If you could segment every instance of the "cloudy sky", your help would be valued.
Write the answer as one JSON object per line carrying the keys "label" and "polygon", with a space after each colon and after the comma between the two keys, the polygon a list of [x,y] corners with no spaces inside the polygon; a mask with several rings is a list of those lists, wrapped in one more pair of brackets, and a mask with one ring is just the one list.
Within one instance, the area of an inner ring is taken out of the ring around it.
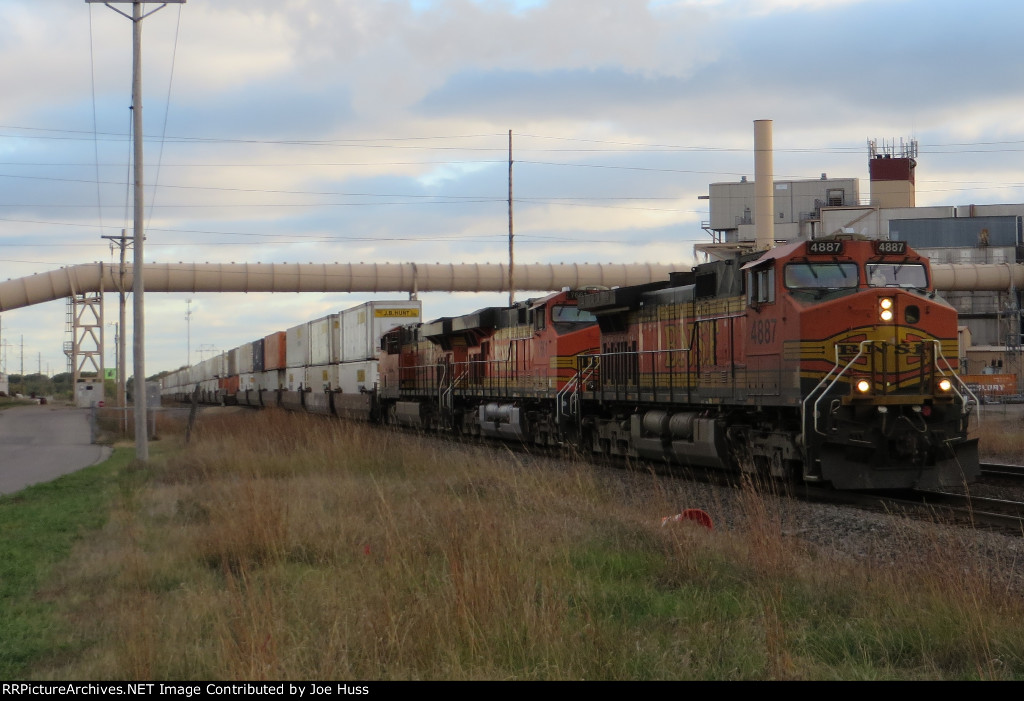
{"label": "cloudy sky", "polygon": [[[507,132],[513,131],[517,262],[691,262],[693,244],[710,240],[699,224],[707,219],[707,184],[753,176],[753,120],[773,119],[776,178],[858,177],[867,198],[867,139],[918,139],[918,205],[1024,202],[1023,2],[1004,1],[896,0],[191,0],[167,6],[143,21],[147,260],[159,262],[504,262],[507,256]],[[76,0],[0,0],[0,278],[15,278],[68,265],[116,259],[104,237],[131,230],[130,155],[131,22],[103,5]],[[147,294],[147,374],[154,374],[369,299],[366,295],[233,295]],[[63,301],[2,314],[4,369],[19,373],[23,340],[25,372],[65,370]],[[505,295],[421,295],[428,318],[504,303]],[[191,299],[191,350],[187,345],[186,299]],[[108,324],[118,317],[113,299],[107,305]]]}

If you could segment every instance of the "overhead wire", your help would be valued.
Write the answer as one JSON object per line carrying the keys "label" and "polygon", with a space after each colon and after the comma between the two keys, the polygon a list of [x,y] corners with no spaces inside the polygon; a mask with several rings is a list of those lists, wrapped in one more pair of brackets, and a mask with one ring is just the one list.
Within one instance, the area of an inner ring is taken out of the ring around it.
{"label": "overhead wire", "polygon": [[89,10],[89,47],[90,69],[90,86],[93,129],[93,141],[95,161],[96,193],[98,216],[101,234],[104,230],[102,211],[102,201],[99,166],[99,150],[97,134],[98,129],[95,82],[95,70],[93,20],[92,8],[90,3]]}
{"label": "overhead wire", "polygon": [[152,219],[153,211],[157,194],[164,149],[170,107],[174,73],[179,36],[182,11],[179,3],[171,56],[171,60],[165,104],[164,115],[154,181],[153,195],[150,199],[150,208],[147,226]]}
{"label": "overhead wire", "polygon": [[[504,148],[427,143],[460,139],[491,138],[505,134],[477,134],[353,139],[275,140],[167,136],[177,43],[179,38],[181,16],[179,8],[162,130],[159,137],[160,151],[149,206],[150,221],[157,209],[170,210],[241,207],[254,208],[405,206],[420,204],[474,205],[506,202],[505,196],[458,195],[287,190],[276,188],[241,188],[167,184],[160,183],[161,169],[165,167],[382,167],[392,165],[428,166],[447,165],[482,165],[505,164],[503,159],[479,159],[326,163],[206,163],[200,164],[164,163],[164,150],[167,143],[204,143],[290,145],[348,148],[412,148],[424,150],[477,153],[504,151]],[[611,149],[589,148],[558,149],[529,147],[519,149],[526,153],[604,153],[611,156],[645,153],[672,154],[706,152],[749,152],[748,148],[676,145],[524,134],[523,138],[613,146]],[[707,210],[636,205],[643,202],[677,202],[681,197],[637,196],[609,197],[581,196],[577,197],[520,197],[518,201],[528,205],[593,208],[675,213],[703,213]],[[281,202],[194,204],[157,204],[157,195],[176,190],[277,194],[308,197],[336,197],[370,199],[374,201],[321,202]],[[522,159],[515,161],[519,166],[566,167],[699,175],[741,176],[747,173],[603,163]],[[104,229],[99,156],[100,134],[96,119],[95,78],[93,74],[93,144],[100,229]],[[855,153],[864,147],[837,147],[776,150],[798,153]],[[54,134],[78,134],[82,132],[6,125],[0,127],[38,132],[48,139]],[[73,182],[84,182],[70,178],[0,174],[0,177]],[[1013,145],[1024,141],[1001,141],[942,145],[949,147]],[[928,189],[921,192],[966,191],[993,186],[978,182],[978,187]],[[320,238],[316,241],[349,240],[388,241],[388,238]],[[129,213],[130,177],[126,177],[125,219]],[[131,143],[132,120],[130,118],[127,143]],[[55,206],[70,208],[77,205],[65,202]],[[177,229],[153,229],[168,232],[188,231]],[[54,222],[50,225],[75,226],[69,223]],[[288,241],[303,243],[301,239],[289,237]],[[455,240],[446,238],[407,240]],[[793,176],[776,175],[782,178],[801,179]],[[1015,187],[1004,183],[1001,188]],[[3,221],[34,221],[7,219]],[[116,138],[123,135],[105,134]],[[57,166],[61,164],[32,164]]]}

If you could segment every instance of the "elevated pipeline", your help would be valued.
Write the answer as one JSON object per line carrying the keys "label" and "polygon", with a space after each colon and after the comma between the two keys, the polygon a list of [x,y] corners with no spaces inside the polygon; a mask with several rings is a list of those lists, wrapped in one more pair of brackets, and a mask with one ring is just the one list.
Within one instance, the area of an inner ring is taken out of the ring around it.
{"label": "elevated pipeline", "polygon": [[[145,264],[144,276],[146,292],[430,292],[437,291],[504,292],[508,290],[506,266],[501,264],[419,264],[409,263],[307,264],[273,263],[239,264],[193,263],[159,264]],[[115,264],[93,263],[66,267],[0,283],[0,311],[6,311],[89,292],[131,290],[133,278],[130,267],[122,279]],[[690,265],[676,264],[536,264],[516,265],[516,290],[558,290],[564,287],[625,286],[667,279],[671,272],[689,269]]]}
{"label": "elevated pipeline", "polygon": [[[157,292],[430,292],[436,291],[507,292],[507,268],[501,264],[416,264],[412,263],[304,264],[237,264],[195,263],[154,264],[145,265],[146,291]],[[132,288],[132,276],[130,269],[121,281],[116,265],[94,263],[66,267],[0,283],[0,311],[7,311],[84,293]],[[523,291],[602,286],[607,287],[632,285],[667,279],[671,272],[690,269],[688,265],[677,264],[529,264],[517,266],[516,288]],[[1000,290],[1024,287],[1024,264],[933,264],[932,271],[935,287],[941,291]]]}

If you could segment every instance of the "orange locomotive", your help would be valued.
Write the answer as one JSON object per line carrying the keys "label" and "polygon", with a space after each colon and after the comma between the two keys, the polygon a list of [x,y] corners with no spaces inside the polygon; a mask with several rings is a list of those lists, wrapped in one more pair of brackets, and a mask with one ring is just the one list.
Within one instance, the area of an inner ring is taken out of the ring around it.
{"label": "orange locomotive", "polygon": [[384,422],[523,441],[541,445],[563,444],[576,422],[570,422],[559,407],[577,381],[579,357],[599,350],[599,334],[594,316],[577,308],[576,293],[565,291],[505,308],[486,308],[467,315],[394,329],[383,337],[378,396]]}
{"label": "orange locomotive", "polygon": [[467,315],[393,330],[383,338],[379,403],[385,421],[546,445],[570,443],[601,453],[757,472],[849,489],[929,488],[973,481],[979,472],[976,440],[967,437],[967,418],[976,401],[957,375],[957,318],[954,310],[934,294],[927,262],[901,242],[830,238],[784,245],[768,252],[700,265],[665,282],[575,295],[563,292],[508,308],[489,308]]}
{"label": "orange locomotive", "polygon": [[764,253],[698,266],[657,289],[624,288],[585,297],[581,305],[598,316],[602,332],[602,352],[582,360],[592,376],[582,394],[580,424],[604,452],[763,472],[776,476],[828,483],[839,489],[933,488],[973,482],[979,471],[976,441],[967,437],[968,414],[977,401],[957,375],[957,319],[955,310],[934,295],[927,260],[915,254],[902,242],[832,238],[788,244]]}

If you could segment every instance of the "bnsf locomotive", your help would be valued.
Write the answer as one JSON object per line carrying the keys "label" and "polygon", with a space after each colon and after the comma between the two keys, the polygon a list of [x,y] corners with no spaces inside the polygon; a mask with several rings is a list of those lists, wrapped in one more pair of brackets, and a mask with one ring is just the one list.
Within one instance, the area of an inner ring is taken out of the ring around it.
{"label": "bnsf locomotive", "polygon": [[763,473],[789,479],[828,483],[839,489],[935,488],[973,482],[979,471],[976,440],[967,436],[968,416],[976,401],[957,375],[958,341],[956,312],[933,292],[928,263],[902,242],[829,238],[780,246],[768,252],[704,264],[664,282],[585,293],[562,292],[508,308],[489,308],[464,316],[397,328],[383,337],[378,402],[383,421],[545,445],[570,443],[599,453]]}
{"label": "bnsf locomotive", "polygon": [[[348,347],[357,339],[357,355],[338,357],[309,350],[314,338],[330,338],[331,317],[288,330],[288,355],[293,355],[292,337],[306,360],[280,359],[263,374],[234,373],[226,362],[218,379],[207,380],[210,399],[372,419],[392,424],[541,445],[569,445],[603,454],[759,473],[790,480],[827,483],[838,489],[936,488],[974,481],[979,471],[976,439],[967,437],[968,417],[977,401],[957,375],[958,343],[956,311],[934,294],[928,262],[902,242],[834,237],[784,245],[769,251],[699,265],[664,282],[605,290],[565,291],[505,308],[486,308],[467,315],[403,325],[402,316],[418,316],[418,303],[374,303],[342,313],[345,340],[325,343]],[[184,369],[165,381],[165,394],[185,395],[199,379]],[[246,357],[279,355],[284,331],[256,343]],[[383,330],[378,351],[363,340]]]}

